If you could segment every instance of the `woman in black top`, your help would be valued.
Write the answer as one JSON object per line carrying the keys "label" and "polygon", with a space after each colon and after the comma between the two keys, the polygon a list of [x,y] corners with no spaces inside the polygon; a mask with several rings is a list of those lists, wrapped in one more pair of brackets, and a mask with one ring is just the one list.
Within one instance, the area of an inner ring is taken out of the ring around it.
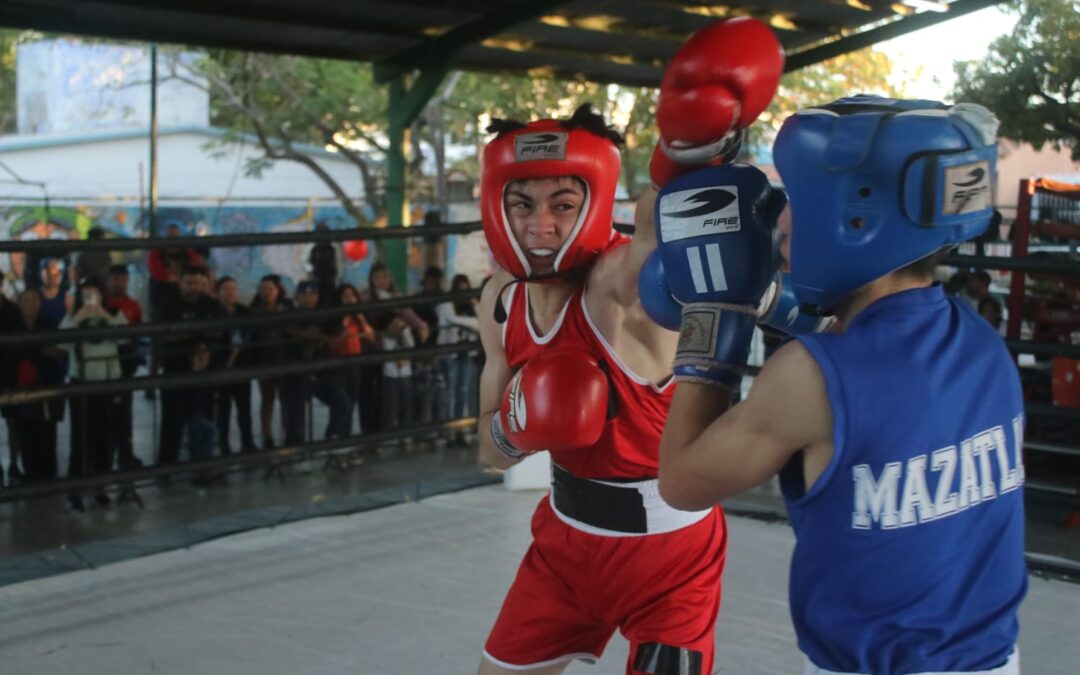
{"label": "woman in black top", "polygon": [[[8,406],[4,413],[12,424],[20,446],[25,480],[29,482],[52,480],[57,477],[57,423],[63,418],[64,398],[53,398]],[[11,366],[8,388],[18,390],[60,385],[63,381],[61,366],[64,352],[56,347],[28,345],[10,350]],[[58,328],[57,323],[41,315],[41,298],[38,290],[26,289],[18,297],[20,327],[18,333]]]}
{"label": "woman in black top", "polygon": [[[216,418],[219,435],[219,446],[223,455],[231,454],[230,433],[231,408],[234,402],[237,412],[237,423],[241,438],[241,449],[245,452],[256,450],[252,432],[251,403],[251,382],[246,380],[224,385],[218,390]],[[226,332],[222,340],[223,364],[226,369],[241,368],[252,365],[253,361],[249,340],[248,330],[236,328]],[[223,276],[217,280],[216,287],[217,297],[229,317],[240,317],[249,314],[251,310],[238,302],[238,284],[232,276]]]}
{"label": "woman in black top", "polygon": [[[286,345],[285,324],[268,326],[256,326],[249,332],[252,363],[263,365],[273,365],[286,362]],[[259,379],[260,403],[260,421],[263,445],[268,449],[275,447],[272,429],[274,403],[279,394],[280,378],[269,377]],[[262,278],[258,286],[256,298],[252,302],[251,311],[255,313],[284,312],[289,309],[289,304],[275,275],[267,275]]]}

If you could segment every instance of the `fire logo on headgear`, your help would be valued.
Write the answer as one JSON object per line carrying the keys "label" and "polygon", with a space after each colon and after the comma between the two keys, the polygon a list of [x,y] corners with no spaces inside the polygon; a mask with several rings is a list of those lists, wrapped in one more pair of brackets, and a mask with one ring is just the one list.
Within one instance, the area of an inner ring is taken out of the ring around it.
{"label": "fire logo on headgear", "polygon": [[565,160],[568,134],[561,132],[542,132],[544,133],[522,134],[515,138],[515,157],[518,162],[525,161],[546,159],[559,160]]}
{"label": "fire logo on headgear", "polygon": [[945,168],[946,192],[943,207],[943,215],[949,215],[964,214],[982,210],[990,206],[989,162],[984,161]]}

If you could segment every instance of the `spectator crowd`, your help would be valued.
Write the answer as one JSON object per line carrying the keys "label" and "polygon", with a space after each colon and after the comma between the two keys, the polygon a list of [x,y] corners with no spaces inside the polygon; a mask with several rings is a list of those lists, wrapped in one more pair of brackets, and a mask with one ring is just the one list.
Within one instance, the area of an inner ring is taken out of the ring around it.
{"label": "spectator crowd", "polygon": [[[400,297],[387,267],[381,262],[372,263],[366,289],[341,282],[341,257],[334,244],[316,244],[309,253],[310,277],[290,281],[273,274],[264,276],[246,300],[236,279],[213,269],[208,251],[180,246],[151,250],[147,256],[148,308],[129,294],[129,266],[112,264],[106,251],[87,251],[76,256],[73,264],[63,257],[38,256],[34,261],[37,273],[14,298],[0,294],[0,330],[3,334],[132,325],[145,321],[178,323],[280,312],[282,320],[274,324],[166,334],[152,338],[77,340],[47,345],[25,344],[0,354],[0,391],[8,392],[70,384],[90,384],[133,377],[141,368],[149,375],[187,375],[268,366],[474,340],[477,334],[476,301],[444,302],[372,313],[357,311],[327,321],[291,320],[287,313]],[[478,370],[476,354],[464,353],[424,359],[401,357],[376,364],[256,378],[259,396],[257,416],[253,414],[252,382],[247,380],[216,386],[167,387],[144,394],[159,401],[156,463],[167,464],[308,442],[405,428],[476,415]],[[140,467],[152,450],[136,448],[133,438],[133,394],[125,393],[90,393],[3,405],[9,451],[5,468],[0,465],[0,485],[47,481],[62,475],[77,477]],[[422,296],[444,293],[444,271],[432,266],[424,272]],[[66,422],[70,447],[66,468],[58,465],[58,427]],[[325,429],[312,430],[314,404],[327,408]],[[450,281],[452,290],[470,289],[469,278],[459,274]],[[86,510],[82,495],[73,492],[68,498],[73,511]],[[164,236],[180,237],[180,227],[171,224]],[[111,498],[101,490],[93,498],[106,506]]]}

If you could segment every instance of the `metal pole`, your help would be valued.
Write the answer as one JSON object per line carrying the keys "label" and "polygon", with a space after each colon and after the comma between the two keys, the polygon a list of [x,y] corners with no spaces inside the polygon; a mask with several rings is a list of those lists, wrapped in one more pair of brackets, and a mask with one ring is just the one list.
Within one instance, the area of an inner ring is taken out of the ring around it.
{"label": "metal pole", "polygon": [[[403,77],[398,77],[389,83],[389,109],[386,198],[387,223],[389,227],[399,227],[405,225],[405,204],[406,170],[405,153],[406,133],[409,123],[405,109],[406,88]],[[407,274],[407,242],[403,240],[385,242],[384,249],[385,260],[395,284],[400,292],[406,292]]]}
{"label": "metal pole", "polygon": [[157,44],[150,44],[150,101],[149,158],[149,230],[151,238],[159,236],[157,220],[158,194],[158,176],[157,155],[158,133],[157,102]]}
{"label": "metal pole", "polygon": [[[1014,259],[1026,258],[1028,254],[1028,246],[1031,229],[1031,206],[1034,189],[1033,181],[1024,178],[1020,182],[1016,216],[1012,232],[1012,250],[1011,254]],[[1008,308],[1009,313],[1006,334],[1009,339],[1019,339],[1026,292],[1025,273],[1019,270],[1014,270],[1011,275]]]}

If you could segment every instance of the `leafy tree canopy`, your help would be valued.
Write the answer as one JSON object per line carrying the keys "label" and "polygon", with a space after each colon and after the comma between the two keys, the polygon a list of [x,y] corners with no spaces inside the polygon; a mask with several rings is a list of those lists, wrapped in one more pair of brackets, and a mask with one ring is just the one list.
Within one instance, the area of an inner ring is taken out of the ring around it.
{"label": "leafy tree canopy", "polygon": [[1048,142],[1056,149],[1071,147],[1073,160],[1080,161],[1080,0],[1024,0],[1018,3],[1019,19],[1012,32],[993,41],[985,60],[954,63],[957,81],[953,95],[955,100],[979,103],[994,111],[1001,122],[1001,135],[1012,140],[1029,143],[1038,149]]}
{"label": "leafy tree canopy", "polygon": [[776,95],[768,108],[751,131],[751,143],[771,143],[784,120],[799,109],[830,102],[839,98],[860,93],[899,98],[904,97],[904,84],[889,82],[895,66],[887,54],[867,47],[784,75]]}

